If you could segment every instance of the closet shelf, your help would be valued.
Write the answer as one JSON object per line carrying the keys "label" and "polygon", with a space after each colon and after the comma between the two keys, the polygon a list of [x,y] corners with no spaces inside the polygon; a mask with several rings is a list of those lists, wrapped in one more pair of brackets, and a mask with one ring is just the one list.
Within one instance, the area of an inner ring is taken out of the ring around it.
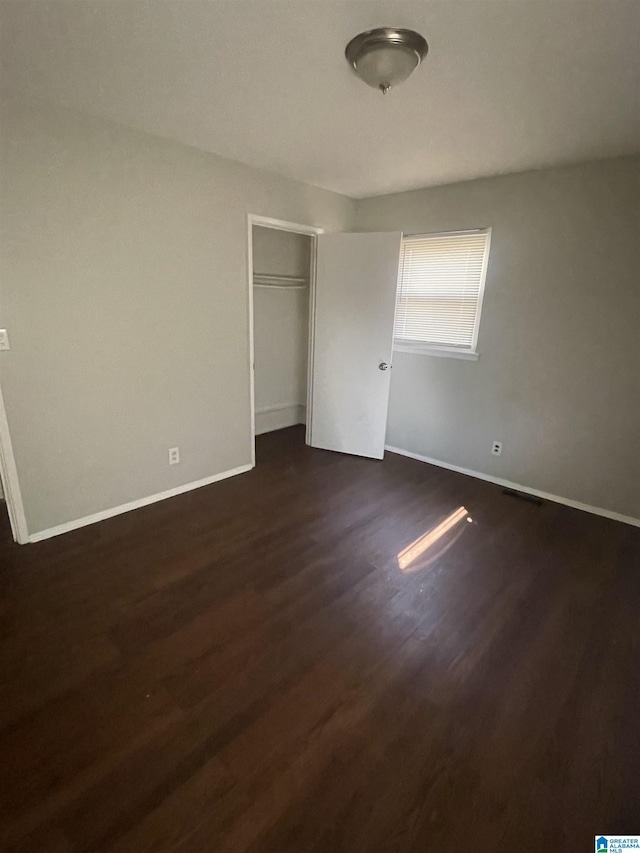
{"label": "closet shelf", "polygon": [[305,277],[301,277],[284,275],[277,275],[258,273],[254,273],[253,280],[254,287],[261,287],[291,289],[305,289],[308,285],[308,281]]}

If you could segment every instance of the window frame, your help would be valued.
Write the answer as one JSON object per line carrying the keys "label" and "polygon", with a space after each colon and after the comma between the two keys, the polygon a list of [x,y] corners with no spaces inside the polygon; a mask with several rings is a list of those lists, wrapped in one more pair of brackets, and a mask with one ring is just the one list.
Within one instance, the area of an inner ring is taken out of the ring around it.
{"label": "window frame", "polygon": [[[451,237],[482,233],[486,235],[485,250],[480,278],[472,341],[469,347],[439,344],[400,338],[395,337],[395,323],[396,317],[394,313],[394,326],[393,347],[394,351],[414,354],[456,358],[477,361],[480,355],[477,350],[477,344],[481,319],[492,236],[492,227],[446,231],[417,234],[402,234],[402,252],[404,252],[404,243],[428,238]],[[403,255],[400,261],[396,291],[396,297],[401,283],[403,260]]]}

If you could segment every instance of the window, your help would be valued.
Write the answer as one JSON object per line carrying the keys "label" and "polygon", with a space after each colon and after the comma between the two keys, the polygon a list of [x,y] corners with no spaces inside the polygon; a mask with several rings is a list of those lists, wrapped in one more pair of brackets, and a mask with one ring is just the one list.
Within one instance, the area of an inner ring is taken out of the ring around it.
{"label": "window", "polygon": [[483,230],[405,237],[402,243],[394,334],[394,350],[477,359],[476,347],[490,242],[490,229]]}

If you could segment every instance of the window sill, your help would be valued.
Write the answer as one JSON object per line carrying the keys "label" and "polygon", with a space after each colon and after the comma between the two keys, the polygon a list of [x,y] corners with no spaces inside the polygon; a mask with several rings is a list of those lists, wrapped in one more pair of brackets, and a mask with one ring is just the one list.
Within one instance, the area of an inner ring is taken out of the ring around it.
{"label": "window sill", "polygon": [[411,353],[416,355],[441,357],[475,361],[479,360],[479,353],[475,351],[448,349],[417,345],[410,345],[398,343],[394,343],[393,348],[395,352]]}

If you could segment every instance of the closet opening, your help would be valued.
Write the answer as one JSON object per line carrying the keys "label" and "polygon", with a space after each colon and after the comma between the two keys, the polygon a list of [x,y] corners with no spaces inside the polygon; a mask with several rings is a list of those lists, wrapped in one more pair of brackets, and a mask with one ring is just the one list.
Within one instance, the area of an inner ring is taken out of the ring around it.
{"label": "closet opening", "polygon": [[249,216],[250,325],[253,372],[253,451],[255,464],[255,437],[300,425],[304,427],[306,444],[310,439],[307,427],[311,405],[310,384],[313,328],[315,269],[315,237],[322,229]]}

